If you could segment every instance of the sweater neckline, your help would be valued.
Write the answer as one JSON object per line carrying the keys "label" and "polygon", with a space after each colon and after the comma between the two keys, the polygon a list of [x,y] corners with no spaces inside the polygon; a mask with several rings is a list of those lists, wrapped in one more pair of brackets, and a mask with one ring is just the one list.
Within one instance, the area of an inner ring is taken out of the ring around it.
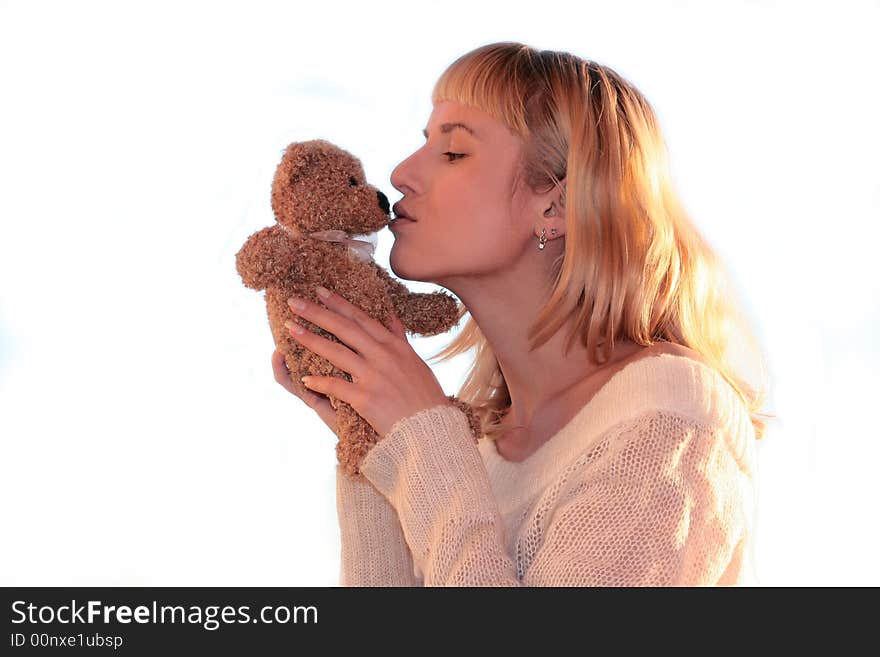
{"label": "sweater neckline", "polygon": [[[681,355],[662,353],[638,359],[626,365],[608,379],[564,426],[522,461],[510,461],[499,455],[494,441],[483,438],[479,441],[479,448],[499,497],[514,505],[527,501],[547,483],[547,478],[593,445],[620,420],[651,409],[664,408],[704,416],[730,408],[731,396],[736,394],[716,370],[697,360]],[[741,413],[737,421],[745,421]]]}

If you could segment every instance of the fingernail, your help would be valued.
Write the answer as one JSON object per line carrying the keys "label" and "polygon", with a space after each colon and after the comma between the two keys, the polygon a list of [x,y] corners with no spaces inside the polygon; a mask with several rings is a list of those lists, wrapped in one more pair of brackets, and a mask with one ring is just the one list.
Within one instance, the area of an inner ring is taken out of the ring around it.
{"label": "fingernail", "polygon": [[322,298],[327,299],[330,295],[330,294],[329,290],[328,290],[322,286],[317,286],[316,289],[317,294]]}
{"label": "fingernail", "polygon": [[302,300],[293,297],[289,299],[288,298],[288,302],[291,307],[297,310],[302,310],[306,307]]}

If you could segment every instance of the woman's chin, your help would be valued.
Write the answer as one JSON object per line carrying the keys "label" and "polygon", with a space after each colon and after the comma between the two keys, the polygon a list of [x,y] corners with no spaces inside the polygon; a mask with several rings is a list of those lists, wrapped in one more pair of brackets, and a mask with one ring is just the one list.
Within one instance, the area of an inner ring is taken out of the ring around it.
{"label": "woman's chin", "polygon": [[407,257],[401,253],[400,247],[396,240],[389,253],[389,265],[391,270],[396,277],[406,280],[419,280],[417,271],[407,261]]}
{"label": "woman's chin", "polygon": [[407,270],[399,257],[395,258],[393,247],[389,257],[389,267],[394,275],[399,278],[407,279]]}

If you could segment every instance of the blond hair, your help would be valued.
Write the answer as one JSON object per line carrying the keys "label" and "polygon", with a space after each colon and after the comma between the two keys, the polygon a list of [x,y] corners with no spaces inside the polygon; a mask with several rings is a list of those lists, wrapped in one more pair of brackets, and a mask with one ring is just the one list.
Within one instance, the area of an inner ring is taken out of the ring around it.
{"label": "blond hair", "polygon": [[[480,109],[512,129],[523,140],[522,180],[538,193],[562,184],[565,218],[564,254],[552,263],[553,285],[545,304],[529,332],[532,350],[547,341],[574,314],[576,318],[565,344],[566,353],[578,337],[594,363],[605,363],[619,334],[645,347],[664,340],[695,350],[726,379],[747,407],[758,440],[763,436],[768,415],[758,412],[766,396],[766,369],[725,266],[693,224],[674,190],[666,147],[654,111],[642,94],[613,69],[565,52],[535,49],[517,42],[501,42],[478,47],[455,60],[442,74],[433,88],[432,102],[452,101]],[[474,360],[458,396],[472,405],[487,438],[496,439],[501,432],[500,421],[512,402],[499,363],[472,316],[456,337],[430,360],[446,360],[475,348]],[[735,368],[729,352],[735,329],[760,369],[761,386],[751,387]],[[463,305],[459,318],[469,313]]]}

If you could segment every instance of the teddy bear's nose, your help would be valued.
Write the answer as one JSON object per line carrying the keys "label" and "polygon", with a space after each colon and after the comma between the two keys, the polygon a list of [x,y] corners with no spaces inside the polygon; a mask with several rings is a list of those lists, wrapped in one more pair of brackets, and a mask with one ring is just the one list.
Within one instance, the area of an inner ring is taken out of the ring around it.
{"label": "teddy bear's nose", "polygon": [[390,204],[388,199],[384,193],[378,190],[377,191],[377,195],[379,203],[379,207],[387,214],[390,210]]}

